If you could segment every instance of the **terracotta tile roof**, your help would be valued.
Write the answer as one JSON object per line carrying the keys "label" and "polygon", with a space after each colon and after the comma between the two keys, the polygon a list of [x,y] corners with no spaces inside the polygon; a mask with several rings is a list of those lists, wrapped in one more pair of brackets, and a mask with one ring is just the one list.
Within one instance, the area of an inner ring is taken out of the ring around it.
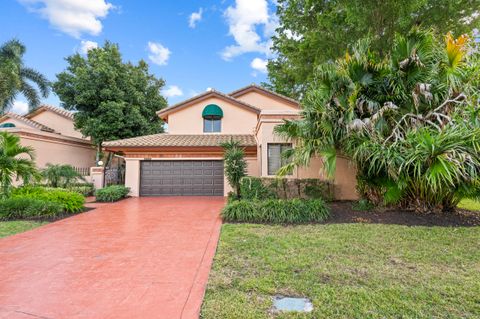
{"label": "terracotta tile roof", "polygon": [[114,141],[105,142],[101,145],[108,148],[111,147],[197,147],[220,146],[221,143],[230,141],[232,139],[236,141],[239,141],[241,146],[256,146],[256,141],[254,135],[207,134],[187,135],[182,134],[176,135],[177,134],[160,133],[162,134],[157,134],[138,137]]}
{"label": "terracotta tile roof", "polygon": [[69,119],[73,120],[74,114],[73,112],[66,110],[62,108],[52,106],[48,105],[41,105],[41,106],[25,115],[25,117],[30,118],[46,110],[49,110]]}
{"label": "terracotta tile roof", "polygon": [[54,130],[45,125],[42,124],[33,120],[29,119],[24,116],[19,115],[15,113],[10,112],[6,112],[0,119],[1,120],[2,120],[6,117],[7,117],[21,121],[31,126],[40,130],[50,132],[54,132]]}

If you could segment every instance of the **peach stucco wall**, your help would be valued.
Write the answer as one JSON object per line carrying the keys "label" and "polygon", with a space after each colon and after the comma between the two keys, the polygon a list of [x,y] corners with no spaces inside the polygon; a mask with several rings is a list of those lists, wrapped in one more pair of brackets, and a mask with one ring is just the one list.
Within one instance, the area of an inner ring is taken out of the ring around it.
{"label": "peach stucco wall", "polygon": [[82,167],[87,168],[93,166],[95,163],[95,151],[93,147],[84,146],[49,140],[43,140],[38,138],[27,136],[21,136],[21,144],[25,146],[29,146],[33,147],[35,151],[37,167],[41,168],[45,167],[47,163],[56,164],[68,164],[77,167]]}
{"label": "peach stucco wall", "polygon": [[203,123],[202,112],[205,106],[209,104],[216,104],[223,110],[224,116],[222,119],[221,128],[221,134],[253,134],[257,121],[257,114],[236,105],[214,97],[200,102],[175,112],[168,115],[168,133],[175,134],[203,134]]}
{"label": "peach stucco wall", "polygon": [[356,190],[356,170],[355,166],[353,162],[347,158],[341,156],[337,156],[335,178],[335,198],[338,200],[356,200],[359,198],[358,194]]}
{"label": "peach stucco wall", "polygon": [[49,127],[56,131],[56,132],[66,136],[69,136],[78,138],[82,138],[82,134],[74,129],[74,124],[73,120],[64,117],[56,113],[47,110],[36,115],[30,118],[33,120]]}
{"label": "peach stucco wall", "polygon": [[125,186],[130,188],[130,196],[134,196],[137,197],[139,196],[140,184],[140,159],[136,158],[126,158],[125,161],[125,170],[126,168],[125,175]]}
{"label": "peach stucco wall", "polygon": [[237,99],[244,102],[252,105],[263,110],[276,110],[280,111],[287,110],[295,110],[299,109],[295,107],[290,103],[284,102],[278,99],[267,96],[254,91],[251,91],[240,96],[235,99]]}

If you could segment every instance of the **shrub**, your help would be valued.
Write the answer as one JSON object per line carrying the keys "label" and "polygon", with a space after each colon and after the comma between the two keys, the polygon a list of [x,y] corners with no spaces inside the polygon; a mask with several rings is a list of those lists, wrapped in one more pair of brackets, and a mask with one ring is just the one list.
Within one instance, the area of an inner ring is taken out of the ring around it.
{"label": "shrub", "polygon": [[95,192],[96,200],[100,202],[112,202],[117,201],[126,197],[127,197],[130,191],[130,188],[120,185],[114,185],[99,189]]}
{"label": "shrub", "polygon": [[23,219],[35,217],[56,217],[64,211],[63,205],[59,203],[45,200],[33,198],[26,196],[19,196],[6,199],[0,201],[0,219],[2,220]]}
{"label": "shrub", "polygon": [[360,200],[352,204],[352,209],[356,211],[368,211],[374,208],[375,206],[373,203],[366,199],[360,199]]}
{"label": "shrub", "polygon": [[68,186],[67,187],[66,189],[70,191],[78,193],[86,197],[89,196],[93,196],[95,192],[95,188],[94,188],[93,184],[89,183],[79,183],[77,184],[72,184]]}
{"label": "shrub", "polygon": [[267,223],[280,224],[292,224],[299,223],[320,222],[324,221],[329,217],[330,213],[329,209],[322,199],[304,200],[297,199],[287,200],[270,199],[265,201],[251,200],[241,200],[228,203],[222,212],[223,221],[232,222]]}
{"label": "shrub", "polygon": [[274,199],[278,198],[275,192],[272,188],[265,185],[261,178],[253,177],[245,177],[241,179],[240,186],[240,191],[242,195],[242,199],[249,200],[257,200]]}
{"label": "shrub", "polygon": [[250,177],[251,176],[242,178],[240,186],[241,188],[242,199],[254,200],[277,199],[292,199],[296,198],[311,199],[321,198],[328,201],[333,199],[334,195],[333,185],[329,182],[318,179],[305,179],[273,178],[268,178]]}
{"label": "shrub", "polygon": [[64,189],[40,187],[36,186],[37,187],[23,187],[15,189],[12,194],[13,197],[27,197],[46,201],[58,203],[62,205],[64,211],[68,213],[78,213],[82,211],[84,206],[85,200],[84,196],[78,193]]}

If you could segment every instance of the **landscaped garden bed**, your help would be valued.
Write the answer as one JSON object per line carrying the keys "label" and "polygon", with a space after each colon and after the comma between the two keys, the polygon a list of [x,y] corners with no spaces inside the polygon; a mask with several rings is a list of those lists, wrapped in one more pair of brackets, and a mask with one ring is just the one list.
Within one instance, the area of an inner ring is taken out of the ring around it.
{"label": "landscaped garden bed", "polygon": [[375,208],[364,211],[354,210],[355,205],[347,201],[338,201],[330,203],[331,215],[325,222],[329,224],[346,223],[361,223],[384,224],[391,224],[413,226],[480,226],[480,211],[469,211],[460,209],[454,212],[442,213],[432,213],[428,214],[391,208]]}

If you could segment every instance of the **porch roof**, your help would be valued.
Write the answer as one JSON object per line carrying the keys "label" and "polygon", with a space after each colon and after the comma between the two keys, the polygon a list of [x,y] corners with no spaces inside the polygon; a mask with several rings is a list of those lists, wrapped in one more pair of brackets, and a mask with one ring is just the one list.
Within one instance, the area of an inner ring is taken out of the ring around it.
{"label": "porch roof", "polygon": [[222,143],[227,142],[231,140],[238,141],[242,147],[255,146],[257,145],[254,135],[218,134],[174,134],[163,133],[159,134],[149,135],[126,139],[106,142],[101,145],[107,149],[117,148],[156,147],[214,147],[221,146]]}

